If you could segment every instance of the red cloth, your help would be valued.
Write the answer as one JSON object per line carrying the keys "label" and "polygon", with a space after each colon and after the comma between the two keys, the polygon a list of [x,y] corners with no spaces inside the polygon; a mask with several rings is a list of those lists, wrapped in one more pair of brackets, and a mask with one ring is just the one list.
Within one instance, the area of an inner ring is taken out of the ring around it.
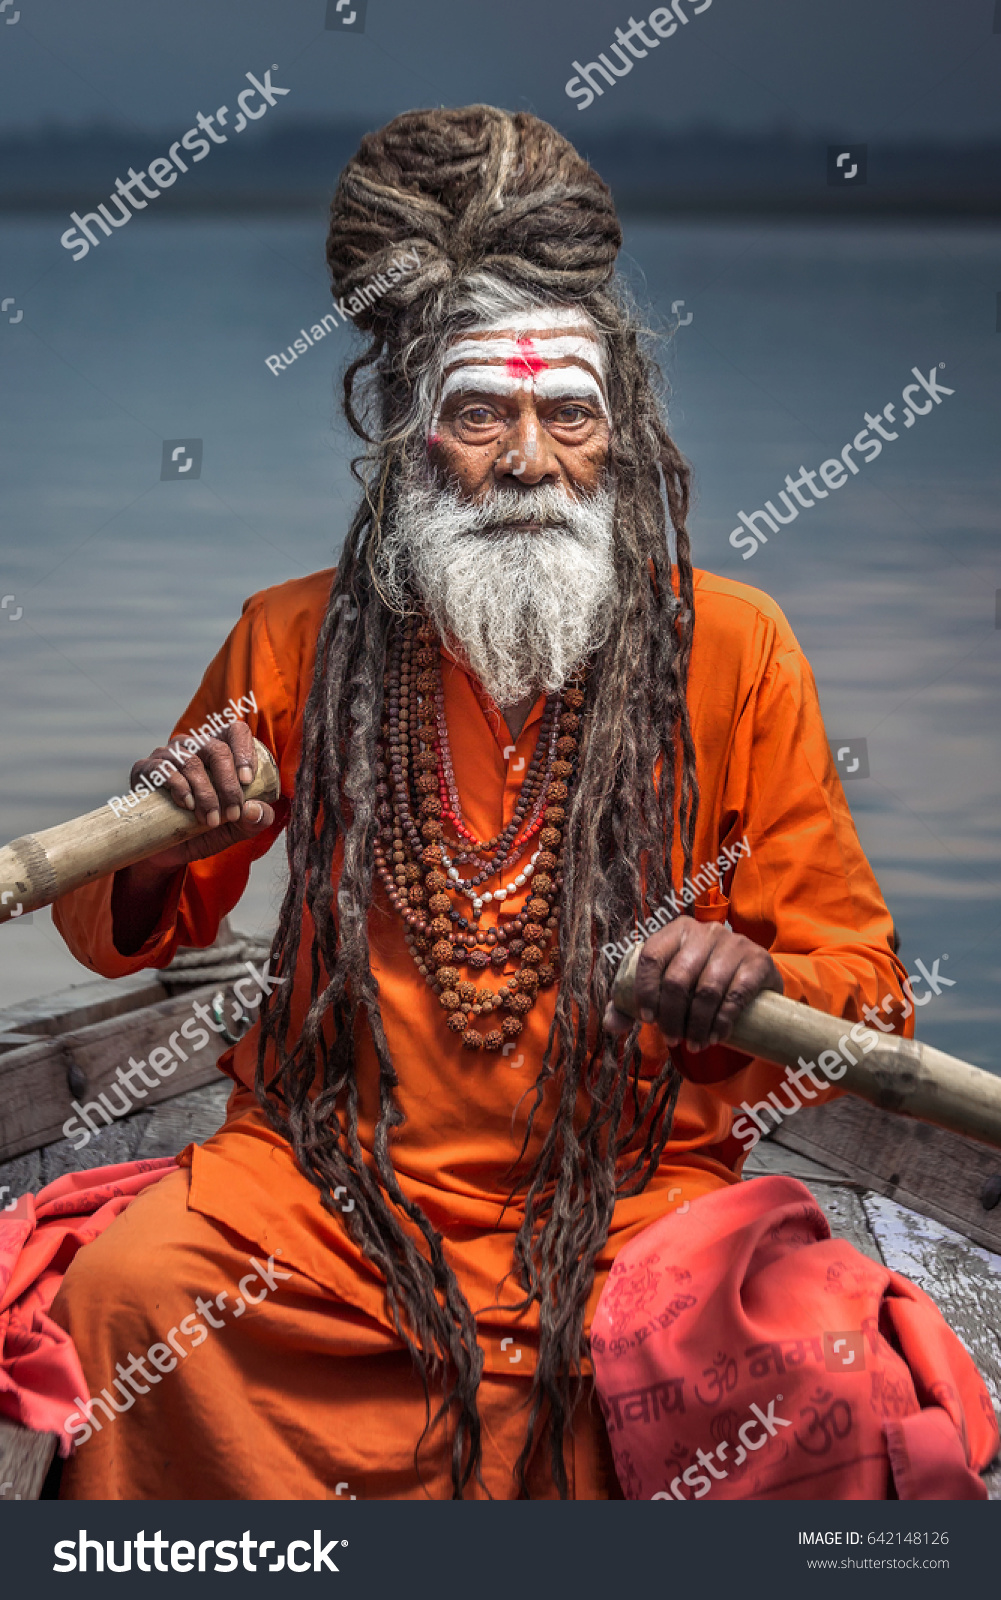
{"label": "red cloth", "polygon": [[81,1364],[73,1341],[47,1314],[66,1271],[78,1250],[101,1234],[144,1188],[177,1168],[171,1157],[116,1165],[65,1175],[35,1194],[27,1194],[0,1210],[0,1414],[33,1430],[59,1434],[61,1454],[68,1455],[72,1444],[64,1422],[80,1399],[89,1399]]}
{"label": "red cloth", "polygon": [[999,1438],[991,1400],[972,1360],[927,1294],[831,1233],[810,1191],[794,1179],[770,1176],[715,1191],[651,1225],[624,1247],[612,1267],[593,1319],[591,1344],[598,1391],[623,1492],[631,1499],[984,1499],[987,1492],[978,1475],[997,1453]]}

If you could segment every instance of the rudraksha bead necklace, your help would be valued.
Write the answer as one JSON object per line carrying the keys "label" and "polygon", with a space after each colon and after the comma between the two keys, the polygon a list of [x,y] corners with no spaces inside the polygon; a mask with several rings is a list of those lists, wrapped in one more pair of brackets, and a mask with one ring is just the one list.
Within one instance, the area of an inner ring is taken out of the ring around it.
{"label": "rudraksha bead necklace", "polygon": [[[575,772],[584,693],[580,673],[547,702],[536,743],[510,823],[492,839],[481,842],[462,816],[446,724],[438,637],[430,621],[405,619],[392,640],[376,769],[376,868],[391,904],[405,923],[407,945],[418,969],[448,1015],[448,1024],[468,1050],[497,1050],[517,1037],[540,989],[555,982],[555,946],[563,857],[563,834]],[[481,929],[483,908],[517,893],[531,878],[533,892],[522,911],[505,927]],[[461,976],[462,965],[478,973],[489,967],[505,980],[498,992]],[[482,1033],[473,1019],[503,1010],[501,1025]],[[473,865],[475,875],[464,880],[458,866]],[[453,902],[456,898],[470,901],[469,917]],[[538,834],[538,845],[528,860],[518,867]],[[501,880],[493,890],[482,889],[493,877]],[[511,961],[518,963],[512,976],[504,976]]]}

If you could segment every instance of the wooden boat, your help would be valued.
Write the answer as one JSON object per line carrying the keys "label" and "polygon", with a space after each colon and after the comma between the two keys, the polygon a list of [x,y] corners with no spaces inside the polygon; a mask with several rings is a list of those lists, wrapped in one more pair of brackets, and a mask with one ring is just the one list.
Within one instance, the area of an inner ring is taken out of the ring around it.
{"label": "wooden boat", "polygon": [[[137,1110],[97,1134],[78,1152],[61,1133],[75,1101],[93,1099],[114,1081],[115,1068],[161,1041],[189,1015],[194,1000],[209,1005],[232,1039],[251,1019],[239,1017],[227,985],[247,973],[243,962],[266,959],[267,942],[238,935],[225,923],[213,948],[183,952],[169,968],[122,979],[88,981],[39,1000],[0,1010],[0,1204],[69,1172],[138,1158],[177,1154],[190,1141],[202,1142],[222,1123],[230,1085],[214,1066],[228,1039],[220,1034],[148,1095]],[[750,1151],[744,1176],[783,1173],[800,1178],[814,1193],[835,1234],[910,1278],[931,1295],[974,1358],[1001,1414],[1001,1152],[964,1137],[846,1097],[820,1109],[803,1108]],[[54,1436],[34,1434],[0,1419],[0,1498],[38,1498],[55,1452]],[[985,1475],[990,1497],[1001,1499],[1001,1457]]]}

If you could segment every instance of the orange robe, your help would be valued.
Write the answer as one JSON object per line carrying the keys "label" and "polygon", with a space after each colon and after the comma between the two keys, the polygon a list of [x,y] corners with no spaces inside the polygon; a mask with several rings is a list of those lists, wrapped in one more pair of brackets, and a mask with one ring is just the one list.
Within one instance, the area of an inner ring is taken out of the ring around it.
{"label": "orange robe", "polygon": [[[93,1396],[115,1381],[117,1367],[158,1343],[165,1372],[146,1364],[142,1395],[120,1386],[68,1466],[63,1492],[79,1498],[283,1498],[445,1496],[451,1491],[441,1430],[413,1457],[425,1416],[423,1393],[386,1314],[382,1281],[267,1124],[253,1097],[257,1027],[219,1062],[236,1081],[225,1128],[182,1158],[183,1169],[147,1192],[74,1262],[53,1313],[74,1335]],[[892,924],[855,832],[829,752],[812,675],[784,616],[765,595],[737,583],[699,572],[689,694],[701,795],[694,864],[711,861],[746,837],[749,846],[723,884],[701,895],[690,914],[729,923],[770,949],[789,995],[854,1021],[889,994],[899,1010],[904,968],[891,951]],[[512,1245],[522,1214],[517,1203],[504,1206],[554,1008],[554,991],[542,991],[513,1053],[467,1053],[407,954],[401,924],[377,887],[370,923],[371,959],[406,1123],[392,1137],[392,1155],[401,1186],[436,1225],[476,1320],[485,1359],[481,1398],[486,1492],[509,1497],[525,1426],[524,1402],[536,1352],[536,1316],[513,1313]],[[210,668],[171,740],[252,690],[257,703],[250,725],[279,761],[283,797],[293,792],[315,645],[332,575],[326,571],[255,595]],[[733,1104],[759,1100],[783,1078],[779,1068],[718,1048],[689,1057],[670,1142],[645,1192],[619,1201],[597,1271],[587,1323],[617,1250],[664,1212],[738,1178],[744,1147],[731,1131]],[[56,923],[77,958],[108,977],[166,964],[180,946],[206,947],[244,890],[252,861],[267,850],[288,815],[283,798],[270,834],[190,866],[142,950],[126,958],[112,944],[109,877],[66,896],[56,908]],[[443,663],[446,713],[464,815],[481,838],[497,834],[511,818],[545,702],[537,702],[507,761],[508,734],[495,707],[458,663]],[[617,1493],[597,1406],[581,1406],[568,1447],[571,1493],[585,1499]],[[378,1108],[376,1059],[367,1029],[357,1025],[361,1144],[370,1151]],[[304,926],[294,994],[296,1020],[308,1004],[311,925]],[[666,1048],[657,1029],[644,1028],[644,1076],[655,1075]],[[543,1445],[529,1474],[533,1493],[553,1493]],[[538,1151],[547,1100],[525,1160]],[[261,1266],[245,1307],[239,1286]],[[527,891],[505,902],[504,915],[515,915]],[[216,1306],[209,1321],[196,1308],[197,1297]]]}

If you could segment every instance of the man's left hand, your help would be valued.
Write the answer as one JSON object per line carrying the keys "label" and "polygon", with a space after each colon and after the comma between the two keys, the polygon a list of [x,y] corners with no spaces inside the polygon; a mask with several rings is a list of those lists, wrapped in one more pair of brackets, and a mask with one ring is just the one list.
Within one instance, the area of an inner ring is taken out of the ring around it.
{"label": "man's left hand", "polygon": [[[657,1024],[671,1047],[683,1040],[693,1052],[726,1041],[741,1010],[764,989],[783,993],[783,981],[770,955],[761,946],[717,923],[701,923],[683,915],[647,939],[642,946],[637,969],[635,992],[641,1021]],[[605,1031],[616,1036],[629,1030],[635,1021],[609,1003],[604,1018]]]}

